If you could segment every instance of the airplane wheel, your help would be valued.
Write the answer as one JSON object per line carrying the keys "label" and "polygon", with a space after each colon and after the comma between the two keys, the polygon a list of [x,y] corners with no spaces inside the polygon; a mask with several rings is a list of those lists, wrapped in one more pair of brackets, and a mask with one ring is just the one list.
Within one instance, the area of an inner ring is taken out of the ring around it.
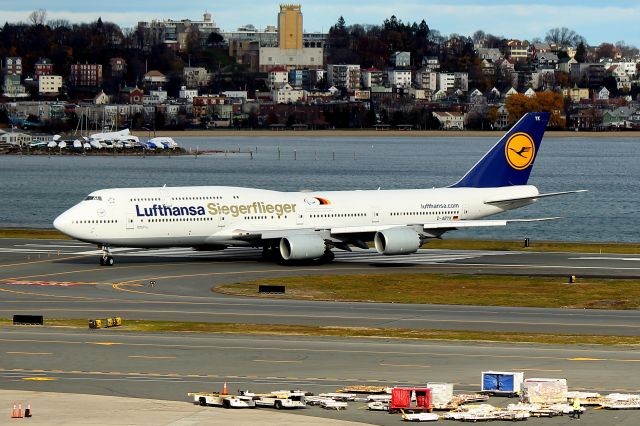
{"label": "airplane wheel", "polygon": [[327,262],[328,263],[333,261],[335,257],[335,255],[331,250],[327,250],[322,256],[321,259],[323,262]]}
{"label": "airplane wheel", "polygon": [[114,260],[112,256],[108,256],[105,258],[101,258],[101,262],[100,260],[101,265],[106,266],[113,266],[114,264]]}
{"label": "airplane wheel", "polygon": [[105,266],[105,259],[102,257],[101,256],[99,261],[101,266]]}

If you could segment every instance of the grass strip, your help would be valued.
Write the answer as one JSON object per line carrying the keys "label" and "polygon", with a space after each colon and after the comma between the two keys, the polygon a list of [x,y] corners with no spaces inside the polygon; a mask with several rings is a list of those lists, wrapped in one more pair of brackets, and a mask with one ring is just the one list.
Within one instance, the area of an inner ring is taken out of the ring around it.
{"label": "grass strip", "polygon": [[69,237],[54,229],[45,229],[13,228],[0,228],[0,238],[14,238],[37,239],[62,239],[69,240]]}
{"label": "grass strip", "polygon": [[[556,277],[483,275],[429,274],[359,274],[355,275],[326,275],[272,278],[215,286],[215,292],[245,296],[275,297],[295,299],[341,301],[431,304],[466,305],[593,309],[638,309],[640,305],[640,280],[628,279],[578,279],[576,284],[567,284],[567,278]],[[286,291],[285,295],[258,294],[258,285],[285,285]]]}
{"label": "grass strip", "polygon": [[[124,326],[108,329],[108,332],[134,331],[139,332],[189,332],[258,335],[322,336],[327,337],[405,339],[432,340],[471,341],[485,341],[515,343],[578,344],[617,345],[640,345],[640,336],[613,336],[562,334],[497,332],[454,330],[414,329],[363,327],[333,327],[290,325],[249,324],[156,321],[128,320],[124,319]],[[55,326],[88,329],[88,320],[64,319],[47,319],[44,326]],[[0,327],[7,327],[11,325],[11,321],[7,319],[0,319]],[[105,333],[106,329],[98,329],[94,333]]]}

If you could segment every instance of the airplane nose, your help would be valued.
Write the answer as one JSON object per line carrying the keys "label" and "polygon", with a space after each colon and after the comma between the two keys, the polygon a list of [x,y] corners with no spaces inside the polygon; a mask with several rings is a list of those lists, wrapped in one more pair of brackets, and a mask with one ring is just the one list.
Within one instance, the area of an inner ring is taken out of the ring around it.
{"label": "airplane nose", "polygon": [[70,222],[68,218],[68,216],[66,212],[61,214],[57,217],[56,218],[53,223],[54,228],[63,233],[68,235],[69,228]]}

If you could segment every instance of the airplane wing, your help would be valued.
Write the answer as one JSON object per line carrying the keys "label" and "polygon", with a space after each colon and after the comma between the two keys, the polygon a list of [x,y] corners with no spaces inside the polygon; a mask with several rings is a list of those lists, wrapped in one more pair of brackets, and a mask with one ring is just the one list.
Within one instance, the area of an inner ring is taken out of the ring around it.
{"label": "airplane wing", "polygon": [[491,200],[485,201],[485,204],[494,205],[500,207],[510,207],[515,204],[527,204],[541,198],[570,194],[577,193],[587,192],[589,190],[574,190],[572,191],[568,191],[556,192],[552,193],[540,194],[533,196],[521,197],[502,199]]}
{"label": "airplane wing", "polygon": [[318,234],[327,239],[334,237],[335,238],[342,239],[351,235],[355,236],[370,235],[374,234],[379,231],[387,229],[406,226],[415,228],[418,232],[422,231],[435,237],[442,235],[446,231],[464,228],[505,226],[510,223],[535,222],[554,220],[560,219],[560,217],[548,217],[546,218],[514,219],[494,220],[462,220],[436,221],[406,225],[404,224],[397,224],[379,225],[375,224],[359,226],[351,226],[324,228],[302,228],[263,230],[235,230],[232,234],[234,239],[250,241],[255,240],[260,240],[277,239],[293,235],[302,234]]}

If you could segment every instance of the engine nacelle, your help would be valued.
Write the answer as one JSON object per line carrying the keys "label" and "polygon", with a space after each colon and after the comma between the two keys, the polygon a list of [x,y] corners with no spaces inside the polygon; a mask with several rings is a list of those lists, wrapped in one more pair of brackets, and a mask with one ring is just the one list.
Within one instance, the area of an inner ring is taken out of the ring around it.
{"label": "engine nacelle", "polygon": [[374,239],[375,248],[380,253],[386,255],[390,255],[409,254],[417,251],[421,244],[421,239],[419,234],[414,229],[407,227],[397,227],[376,232]]}
{"label": "engine nacelle", "polygon": [[312,234],[294,234],[294,235],[283,237],[280,241],[279,247],[281,256],[284,260],[308,260],[320,258],[325,253],[326,247],[324,239],[318,235]]}

